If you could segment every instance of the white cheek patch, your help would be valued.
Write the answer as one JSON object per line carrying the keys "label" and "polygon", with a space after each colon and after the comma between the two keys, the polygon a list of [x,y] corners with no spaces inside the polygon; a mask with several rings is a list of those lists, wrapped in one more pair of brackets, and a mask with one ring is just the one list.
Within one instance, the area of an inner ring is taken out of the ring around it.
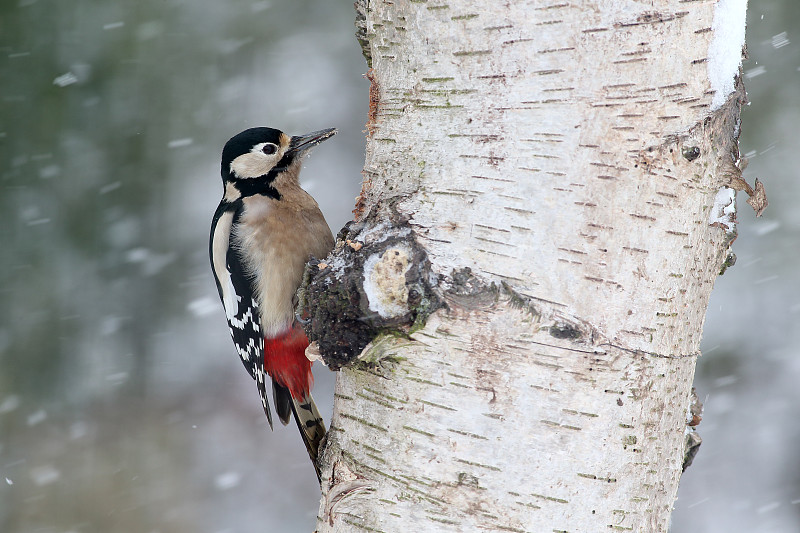
{"label": "white cheek patch", "polygon": [[252,152],[242,155],[234,159],[231,163],[231,171],[239,178],[255,178],[266,174],[274,165],[274,161],[264,155]]}
{"label": "white cheek patch", "polygon": [[262,152],[260,147],[262,147],[267,143],[262,143],[255,146],[251,152],[239,156],[232,161],[230,167],[231,171],[240,179],[256,178],[267,174],[281,159],[286,149],[281,148],[274,154],[269,155]]}

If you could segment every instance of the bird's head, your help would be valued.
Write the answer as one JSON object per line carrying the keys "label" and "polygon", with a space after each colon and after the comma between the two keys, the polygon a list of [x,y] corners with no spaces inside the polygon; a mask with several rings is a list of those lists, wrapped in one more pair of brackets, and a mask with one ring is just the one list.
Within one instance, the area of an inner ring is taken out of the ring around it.
{"label": "bird's head", "polygon": [[335,127],[297,136],[290,136],[277,129],[262,127],[248,129],[234,136],[226,143],[222,153],[221,173],[227,196],[230,187],[235,187],[237,195],[265,194],[275,197],[278,193],[274,186],[278,178],[296,183],[301,165],[302,156],[311,148],[336,134]]}

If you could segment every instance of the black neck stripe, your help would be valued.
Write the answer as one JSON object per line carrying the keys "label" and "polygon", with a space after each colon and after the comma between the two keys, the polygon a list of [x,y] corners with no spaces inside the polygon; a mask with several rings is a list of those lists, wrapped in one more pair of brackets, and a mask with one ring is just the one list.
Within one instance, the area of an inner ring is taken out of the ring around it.
{"label": "black neck stripe", "polygon": [[272,185],[272,181],[269,175],[264,175],[257,178],[243,179],[237,179],[231,172],[231,180],[235,185],[242,197],[258,195],[263,195],[280,201],[281,195]]}

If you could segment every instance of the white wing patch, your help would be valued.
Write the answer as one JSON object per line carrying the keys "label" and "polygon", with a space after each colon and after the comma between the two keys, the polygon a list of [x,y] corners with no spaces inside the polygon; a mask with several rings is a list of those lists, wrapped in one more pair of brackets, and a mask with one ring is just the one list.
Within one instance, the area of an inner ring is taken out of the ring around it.
{"label": "white wing patch", "polygon": [[225,275],[227,283],[223,284],[222,290],[223,294],[222,300],[226,313],[227,319],[230,321],[235,320],[235,318],[238,313],[239,303],[241,300],[241,296],[237,295],[230,276],[226,270]]}

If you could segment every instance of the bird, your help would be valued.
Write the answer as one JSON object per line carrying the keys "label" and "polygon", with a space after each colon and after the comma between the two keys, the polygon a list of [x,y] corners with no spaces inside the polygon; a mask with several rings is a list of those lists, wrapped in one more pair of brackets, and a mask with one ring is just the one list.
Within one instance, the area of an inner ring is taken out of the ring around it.
{"label": "bird", "polygon": [[313,383],[312,363],[304,354],[309,341],[301,326],[304,320],[295,313],[296,291],[301,283],[305,266],[310,258],[324,259],[333,248],[334,238],[316,200],[298,184],[303,157],[314,147],[336,134],[336,128],[324,129],[303,135],[291,136],[275,128],[254,127],[233,136],[223,147],[221,162],[223,196],[213,216],[210,236],[209,253],[213,274],[235,348],[243,364],[256,383],[270,428],[273,421],[268,399],[267,375],[270,379],[275,410],[283,426],[293,416],[319,480],[321,475],[318,459],[321,442],[325,435],[325,425],[311,395]]}

